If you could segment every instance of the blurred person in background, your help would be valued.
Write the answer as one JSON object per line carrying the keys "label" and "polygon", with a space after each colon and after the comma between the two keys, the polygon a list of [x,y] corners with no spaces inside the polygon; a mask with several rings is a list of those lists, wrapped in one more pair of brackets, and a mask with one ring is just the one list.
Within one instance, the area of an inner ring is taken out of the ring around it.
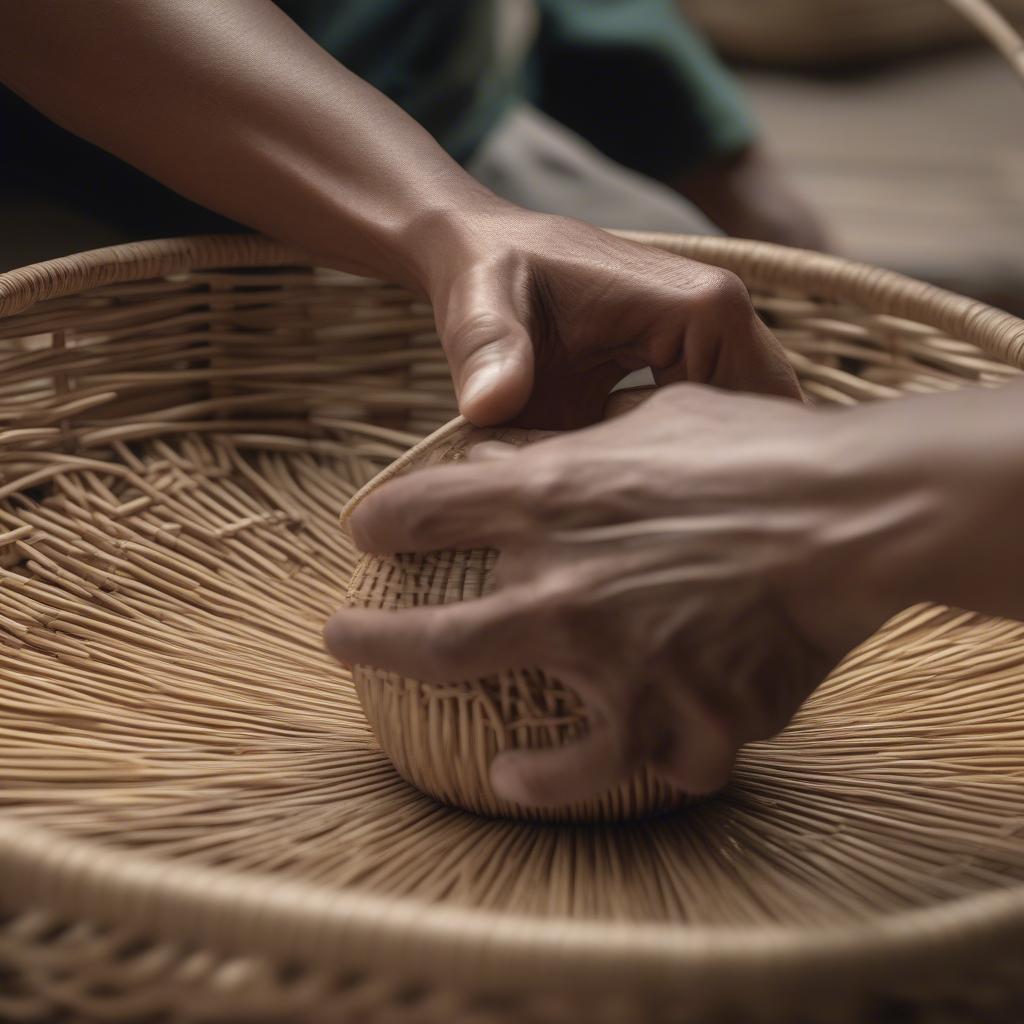
{"label": "blurred person in background", "polygon": [[[809,248],[826,247],[821,222],[777,168],[735,80],[687,23],[672,0],[277,0],[277,5],[341,64],[395,101],[431,133],[444,149],[494,192],[530,209],[579,217],[606,227],[705,233],[712,231]],[[102,218],[133,238],[233,229],[235,224],[194,206],[100,149],[65,132],[9,92],[0,99],[0,125],[10,143],[0,151],[0,180]]]}
{"label": "blurred person in background", "polygon": [[[550,167],[575,180],[576,203],[591,203],[582,215],[605,226],[705,232],[710,224],[727,234],[812,249],[826,248],[824,225],[776,164],[739,85],[681,13],[675,0],[538,0],[522,2],[537,13],[536,28],[524,63],[520,101],[469,167],[494,185],[522,189],[525,206],[572,202],[560,193],[549,198],[540,190],[552,187]],[[502,176],[502,164],[513,172],[526,165],[511,181]]]}

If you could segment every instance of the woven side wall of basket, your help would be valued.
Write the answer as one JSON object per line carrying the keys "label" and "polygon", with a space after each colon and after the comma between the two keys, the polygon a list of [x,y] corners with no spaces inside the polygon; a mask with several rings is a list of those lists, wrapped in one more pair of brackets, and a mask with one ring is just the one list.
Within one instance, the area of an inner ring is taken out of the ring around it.
{"label": "woven side wall of basket", "polygon": [[[489,765],[500,750],[561,746],[583,735],[590,728],[577,696],[538,668],[508,672],[486,680],[455,682],[438,686],[357,665],[353,671],[356,690],[375,736],[402,776],[431,796],[470,811],[507,817],[580,821],[614,821],[654,815],[682,806],[686,797],[661,782],[646,767],[619,788],[581,805],[535,810],[500,801],[490,786]],[[427,555],[363,556],[350,582],[347,599],[353,606],[388,609],[453,603],[480,597],[492,590],[496,551],[442,551]],[[403,460],[402,471],[462,461],[474,444],[488,439],[524,446],[544,436],[543,432],[511,429],[480,430],[459,419],[417,445]],[[361,490],[343,510],[342,523],[362,499],[396,474],[390,467]]]}
{"label": "woven side wall of basket", "polygon": [[[373,738],[350,677],[321,651],[321,623],[343,599],[359,558],[337,523],[339,509],[386,467],[401,471],[411,446],[455,415],[450,383],[427,307],[396,288],[311,268],[302,255],[250,236],[147,243],[90,253],[0,276],[0,1020],[207,1020],[497,1022],[745,1020],[1019,1020],[1024,992],[1024,626],[933,608],[910,609],[850,657],[779,739],[747,749],[725,794],[651,821],[611,825],[534,824],[477,817],[434,802],[403,781]],[[642,240],[737,271],[781,338],[813,401],[843,404],[1013,380],[1024,361],[1024,323],[985,306],[879,270],[755,243],[656,236]]]}

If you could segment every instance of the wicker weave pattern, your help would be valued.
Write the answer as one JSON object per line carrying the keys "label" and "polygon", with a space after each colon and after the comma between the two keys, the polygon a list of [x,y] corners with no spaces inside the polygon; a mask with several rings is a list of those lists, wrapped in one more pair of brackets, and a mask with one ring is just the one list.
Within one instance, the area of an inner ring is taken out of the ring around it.
{"label": "wicker weave pattern", "polygon": [[[1024,728],[1024,627],[929,608],[910,611],[848,660],[783,738],[748,750],[725,797],[643,825],[579,828],[481,820],[435,804],[400,780],[372,739],[350,678],[320,651],[320,622],[343,597],[358,557],[337,525],[338,510],[385,467],[402,472],[410,445],[454,415],[452,391],[427,308],[396,289],[306,268],[301,255],[249,238],[146,243],[0,276],[0,885],[0,1019],[43,1020],[62,1010],[89,1020],[131,1019],[165,1009],[173,1019],[508,1021],[711,1019],[734,1010],[790,1023],[795,1005],[818,1020],[877,1020],[878,1000],[951,1021],[1020,1006],[1024,923]],[[977,304],[874,269],[743,242],[658,238],[660,245],[733,268],[749,282],[816,400],[844,403],[1009,379],[1024,353],[1024,323]]]}
{"label": "wicker weave pattern", "polygon": [[[474,812],[537,819],[584,821],[629,819],[676,809],[686,799],[645,770],[613,793],[579,806],[532,811],[497,799],[490,786],[489,765],[500,750],[562,746],[590,729],[577,696],[542,671],[526,669],[479,681],[434,686],[357,666],[354,672],[356,690],[376,738],[403,777],[433,797]],[[354,606],[391,609],[471,600],[490,592],[497,552],[481,550],[468,552],[440,552],[423,556],[363,557],[354,572],[346,598]],[[440,438],[428,438],[416,448],[408,469],[461,461],[475,442],[493,439],[524,446],[543,434],[524,430],[480,430],[459,423],[456,430],[442,429]],[[355,496],[351,508],[375,488],[375,480]]]}

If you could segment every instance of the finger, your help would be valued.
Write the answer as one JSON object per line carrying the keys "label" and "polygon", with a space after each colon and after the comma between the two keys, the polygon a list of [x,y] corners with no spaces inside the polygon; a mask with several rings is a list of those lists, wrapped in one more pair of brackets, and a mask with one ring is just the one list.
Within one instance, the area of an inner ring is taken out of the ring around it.
{"label": "finger", "polygon": [[477,426],[488,426],[508,421],[523,409],[532,391],[534,379],[534,353],[531,339],[509,298],[510,285],[491,268],[480,266],[464,276],[457,291],[451,295],[441,331],[441,339],[448,359],[462,414]]}
{"label": "finger", "polygon": [[701,380],[723,388],[802,400],[802,393],[796,375],[782,346],[759,317],[755,316],[740,326],[733,327],[720,339],[710,338],[706,341],[701,332],[708,329],[702,325],[695,329],[695,345],[717,348],[718,355],[713,366]]}
{"label": "finger", "polygon": [[[753,326],[755,341],[755,350],[764,362],[764,372],[758,376],[763,385],[757,389],[763,393],[797,400],[803,402],[805,398],[796,373],[783,347],[774,334],[760,318],[755,316]],[[756,373],[756,367],[751,368]]]}
{"label": "finger", "polygon": [[543,654],[544,631],[537,627],[534,604],[528,591],[508,590],[475,600],[443,606],[420,607],[397,610],[339,609],[326,623],[323,638],[328,652],[345,665],[367,665],[413,678],[435,682],[470,680],[505,670],[521,668]]}
{"label": "finger", "polygon": [[562,368],[558,370],[548,367],[539,375],[529,401],[514,421],[517,426],[554,431],[569,431],[587,427],[600,422],[609,393],[622,377],[622,369],[612,360],[589,368]]}
{"label": "finger", "polygon": [[485,441],[474,445],[467,454],[467,460],[473,462],[492,462],[504,460],[519,453],[519,447],[505,442],[495,441]]}
{"label": "finger", "polygon": [[562,685],[572,690],[582,699],[588,715],[590,732],[569,744],[545,749],[504,751],[491,764],[491,785],[500,798],[525,806],[544,807],[568,805],[600,796],[627,778],[639,763],[641,746],[629,730],[629,715],[622,690],[609,688],[594,677],[563,670],[555,673]]}
{"label": "finger", "polygon": [[680,382],[709,383],[716,375],[721,354],[722,339],[717,322],[708,323],[696,318],[688,325],[682,344],[677,348],[678,357],[670,362],[665,361],[653,367],[653,376],[658,387]]}
{"label": "finger", "polygon": [[660,752],[651,759],[651,766],[662,779],[679,790],[696,796],[715,793],[728,783],[735,760],[737,745],[726,725],[696,700],[679,697],[673,702],[674,708],[666,733],[668,739]]}
{"label": "finger", "polygon": [[655,392],[655,388],[645,386],[641,387],[626,388],[613,392],[608,398],[604,412],[605,419],[611,419],[631,411],[644,404]]}
{"label": "finger", "polygon": [[481,462],[425,469],[395,479],[367,497],[352,513],[348,526],[356,546],[364,551],[377,553],[416,552],[495,545],[502,537],[520,532],[526,523],[526,513],[521,504],[522,494],[507,466]]}
{"label": "finger", "polygon": [[680,359],[653,371],[658,386],[684,382],[712,385],[727,390],[756,393],[802,400],[803,396],[796,375],[782,346],[758,316],[753,315],[725,325],[714,320],[694,320],[688,325]]}
{"label": "finger", "polygon": [[520,750],[503,752],[493,760],[490,771],[491,784],[498,798],[528,807],[546,807],[570,805],[601,796],[628,777],[635,766],[623,753],[623,745],[612,726],[606,725],[595,729],[579,740],[565,746],[541,750]]}

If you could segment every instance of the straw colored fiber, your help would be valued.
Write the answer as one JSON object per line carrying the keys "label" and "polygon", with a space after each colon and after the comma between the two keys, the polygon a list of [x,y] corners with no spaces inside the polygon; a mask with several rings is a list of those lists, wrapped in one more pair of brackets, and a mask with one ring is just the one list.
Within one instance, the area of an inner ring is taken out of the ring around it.
{"label": "straw colored fiber", "polygon": [[[1024,626],[938,608],[909,609],[845,661],[779,739],[747,748],[723,795],[640,821],[536,823],[468,814],[424,795],[402,778],[418,769],[400,753],[420,718],[396,731],[392,708],[368,704],[379,745],[351,677],[321,650],[322,621],[344,600],[362,558],[338,525],[338,511],[368,484],[417,461],[416,442],[452,421],[456,403],[428,308],[399,289],[309,267],[303,255],[252,237],[178,240],[98,251],[0,276],[0,1021],[357,1021],[441,1024],[604,1022],[1017,1022],[1024,1018]],[[737,271],[785,345],[812,401],[843,404],[1011,380],[1024,362],[1024,323],[1002,312],[877,269],[752,243],[656,236],[644,240]],[[508,719],[552,741],[576,727],[567,697],[518,685],[496,690],[522,703]],[[486,564],[478,559],[448,583],[450,597],[482,590]],[[431,441],[434,458],[456,456],[467,439],[456,422]],[[440,744],[429,770],[453,773],[451,801],[471,777],[448,765]],[[640,809],[621,797],[609,816]]]}

